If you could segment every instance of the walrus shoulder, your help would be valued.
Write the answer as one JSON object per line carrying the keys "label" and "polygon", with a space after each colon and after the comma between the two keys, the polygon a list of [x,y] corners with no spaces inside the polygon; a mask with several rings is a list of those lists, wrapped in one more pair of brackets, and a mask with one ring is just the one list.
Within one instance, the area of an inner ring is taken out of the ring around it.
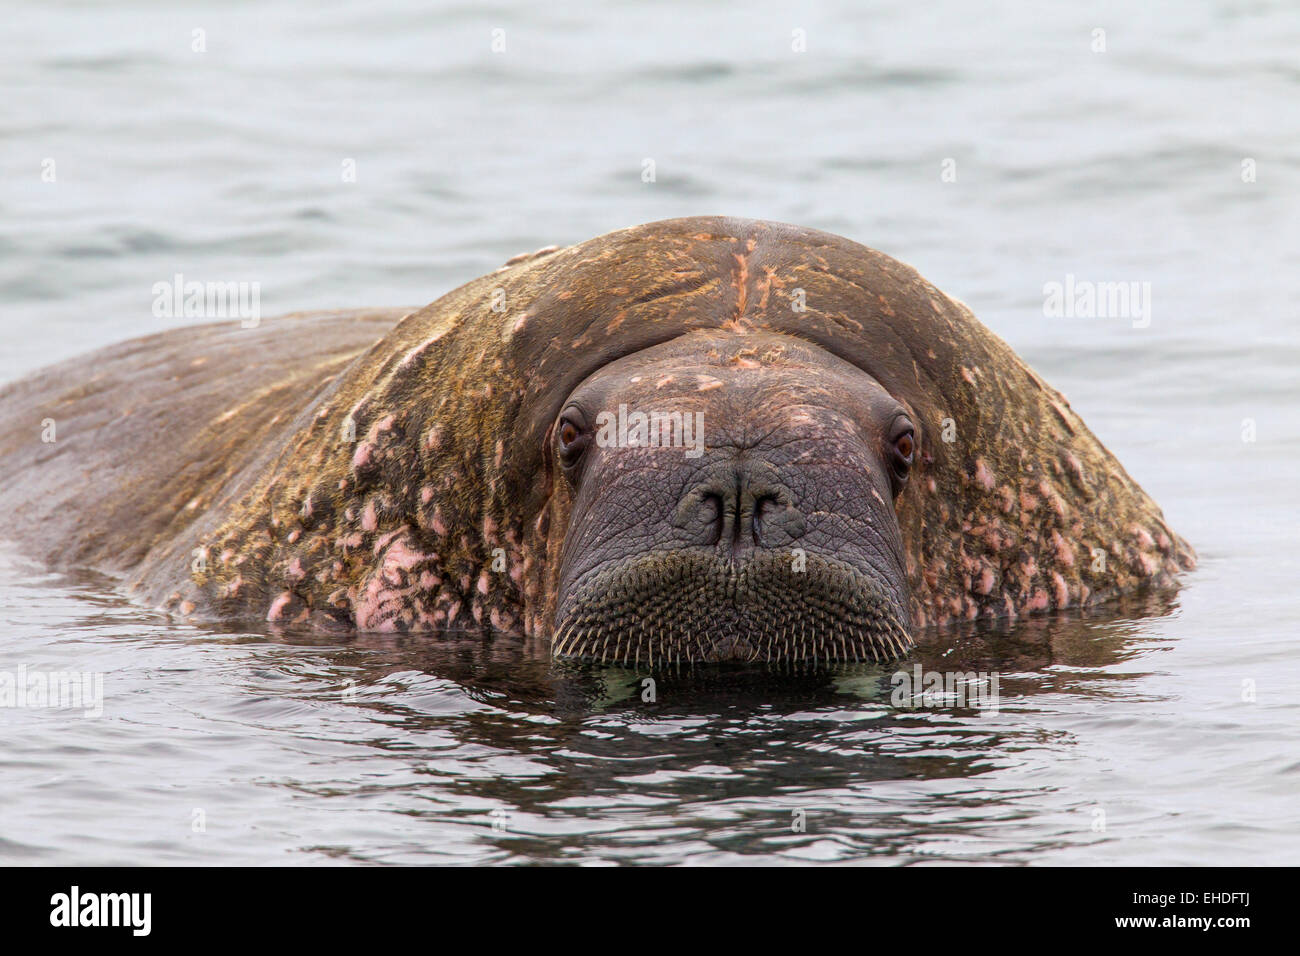
{"label": "walrus shoulder", "polygon": [[293,427],[352,362],[383,337],[407,309],[299,313],[267,320],[250,329],[233,322],[179,328],[121,343],[47,369],[0,389],[0,536],[20,542],[28,553],[57,567],[80,565],[127,572],[160,548],[173,552],[187,546],[194,525],[217,501],[239,494],[246,482],[236,477],[255,474],[259,461],[277,448],[276,436]]}

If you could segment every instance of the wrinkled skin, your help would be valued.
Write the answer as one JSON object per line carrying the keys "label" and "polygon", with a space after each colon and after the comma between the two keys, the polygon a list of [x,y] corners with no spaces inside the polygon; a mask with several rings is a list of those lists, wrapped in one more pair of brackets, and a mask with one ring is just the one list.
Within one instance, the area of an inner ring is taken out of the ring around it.
{"label": "wrinkled skin", "polygon": [[[968,312],[900,262],[850,241],[813,230],[741,219],[698,218],[652,223],[516,260],[413,313],[347,313],[269,321],[258,329],[176,329],[65,364],[0,390],[0,532],[55,565],[83,564],[122,574],[137,596],[183,616],[402,633],[480,626],[551,644],[560,655],[637,661],[741,659],[821,661],[896,656],[916,633],[962,620],[1006,618],[1092,604],[1143,588],[1172,586],[1195,557],[1146,495],[1057,393]],[[566,409],[594,416],[623,404],[644,411],[699,411],[706,440],[698,458],[679,449],[603,447],[591,437],[575,465],[566,466]],[[900,415],[912,429],[905,481],[897,466]],[[59,422],[58,443],[40,441],[43,420]]]}

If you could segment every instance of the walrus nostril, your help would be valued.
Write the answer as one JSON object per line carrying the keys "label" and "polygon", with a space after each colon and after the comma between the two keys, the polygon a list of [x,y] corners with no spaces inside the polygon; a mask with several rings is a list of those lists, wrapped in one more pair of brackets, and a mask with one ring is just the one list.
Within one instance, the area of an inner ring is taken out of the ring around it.
{"label": "walrus nostril", "polygon": [[778,499],[774,494],[764,492],[754,496],[752,514],[752,527],[755,544],[760,548],[764,546],[763,535],[763,522],[765,514],[775,514],[780,507]]}
{"label": "walrus nostril", "polygon": [[701,518],[711,530],[707,535],[709,544],[716,545],[722,540],[723,528],[727,520],[729,509],[723,496],[718,493],[705,493],[701,504],[703,512]]}
{"label": "walrus nostril", "polygon": [[764,476],[756,479],[751,468],[730,466],[722,473],[714,472],[687,490],[671,517],[673,526],[686,531],[697,545],[722,547],[733,557],[744,555],[756,548],[778,546],[783,543],[775,540],[776,532],[783,532],[791,539],[804,534],[804,518],[793,505],[790,493],[781,485]]}
{"label": "walrus nostril", "polygon": [[697,489],[698,493],[688,493],[683,503],[690,507],[690,502],[699,501],[694,509],[696,516],[697,542],[713,546],[733,546],[741,530],[736,507],[740,499],[737,489],[718,483],[707,483]]}

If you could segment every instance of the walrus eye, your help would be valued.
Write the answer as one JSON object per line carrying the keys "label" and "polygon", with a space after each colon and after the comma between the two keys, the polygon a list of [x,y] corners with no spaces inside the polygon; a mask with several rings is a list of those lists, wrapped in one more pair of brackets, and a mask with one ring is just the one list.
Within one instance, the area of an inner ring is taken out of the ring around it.
{"label": "walrus eye", "polygon": [[891,463],[895,481],[895,493],[901,490],[902,485],[906,480],[914,461],[916,446],[914,428],[910,422],[902,418],[894,427],[890,450]]}
{"label": "walrus eye", "polygon": [[569,413],[561,418],[557,432],[557,448],[562,465],[566,468],[571,468],[575,466],[585,450],[587,443],[587,436],[579,421]]}

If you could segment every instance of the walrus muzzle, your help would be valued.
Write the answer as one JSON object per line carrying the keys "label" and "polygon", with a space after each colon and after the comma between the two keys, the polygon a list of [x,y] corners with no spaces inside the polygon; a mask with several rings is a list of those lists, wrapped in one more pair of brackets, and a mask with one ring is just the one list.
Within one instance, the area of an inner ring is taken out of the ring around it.
{"label": "walrus muzzle", "polygon": [[896,605],[876,582],[848,564],[795,550],[783,553],[761,552],[739,565],[709,553],[675,552],[650,553],[594,571],[579,582],[562,607],[553,647],[555,656],[574,660],[647,665],[734,661],[772,663],[836,663],[893,660],[913,645]]}
{"label": "walrus muzzle", "polygon": [[[552,644],[555,657],[649,665],[740,661],[777,664],[815,664],[893,660],[912,647],[904,557],[894,505],[915,454],[916,426],[904,407],[868,376],[811,346],[780,336],[736,336],[700,332],[619,360],[593,374],[571,394],[553,429],[556,467],[569,500]],[[705,441],[688,449],[653,430],[627,438],[599,426],[624,408],[649,410],[648,421],[699,421]]]}

